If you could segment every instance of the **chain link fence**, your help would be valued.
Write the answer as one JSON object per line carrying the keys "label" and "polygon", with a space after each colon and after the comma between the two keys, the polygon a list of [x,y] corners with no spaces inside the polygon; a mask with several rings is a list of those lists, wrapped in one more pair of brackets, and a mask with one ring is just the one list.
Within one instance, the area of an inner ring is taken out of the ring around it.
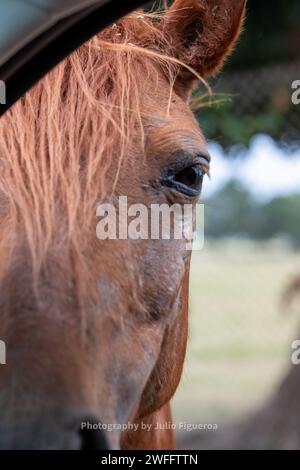
{"label": "chain link fence", "polygon": [[224,73],[210,83],[214,94],[212,100],[214,104],[210,108],[200,107],[198,114],[199,120],[204,131],[208,138],[219,142],[228,149],[234,145],[248,145],[253,135],[260,133],[268,134],[280,143],[286,150],[292,150],[300,146],[300,105],[295,105],[292,100],[293,92],[292,85],[296,80],[300,80],[300,60],[255,69]]}

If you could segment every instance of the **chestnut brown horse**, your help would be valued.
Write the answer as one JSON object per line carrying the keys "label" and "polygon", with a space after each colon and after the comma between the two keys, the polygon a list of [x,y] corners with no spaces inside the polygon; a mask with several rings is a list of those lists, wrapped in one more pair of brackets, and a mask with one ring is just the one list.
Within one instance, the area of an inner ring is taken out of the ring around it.
{"label": "chestnut brown horse", "polygon": [[[100,241],[96,236],[96,208],[98,203],[127,195],[128,203],[159,204],[197,204],[204,174],[199,168],[208,162],[205,140],[189,107],[190,95],[201,79],[217,72],[232,49],[240,31],[244,16],[245,0],[176,0],[164,14],[134,13],[108,28],[69,57],[37,85],[8,112],[0,122],[0,283],[0,339],[6,343],[6,365],[0,365],[0,449],[170,449],[174,447],[172,430],[155,429],[156,424],[171,423],[170,401],[180,380],[186,348],[188,324],[188,286],[190,255],[183,240],[108,239]],[[128,422],[137,426],[126,430],[124,426]]]}

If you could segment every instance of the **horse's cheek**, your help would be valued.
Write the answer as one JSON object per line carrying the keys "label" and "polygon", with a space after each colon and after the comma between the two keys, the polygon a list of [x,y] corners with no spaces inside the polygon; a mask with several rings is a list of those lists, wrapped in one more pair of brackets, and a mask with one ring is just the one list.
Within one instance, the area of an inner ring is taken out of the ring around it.
{"label": "horse's cheek", "polygon": [[149,379],[158,357],[161,346],[162,337],[161,328],[157,325],[152,327],[139,321],[139,328],[133,327],[129,324],[123,331],[123,335],[118,335],[112,343],[110,349],[111,353],[106,361],[105,376],[102,382],[105,386],[104,396],[109,396],[111,401],[111,408],[115,415],[110,418],[118,422],[125,422],[133,416],[139,406],[140,400],[145,386]]}

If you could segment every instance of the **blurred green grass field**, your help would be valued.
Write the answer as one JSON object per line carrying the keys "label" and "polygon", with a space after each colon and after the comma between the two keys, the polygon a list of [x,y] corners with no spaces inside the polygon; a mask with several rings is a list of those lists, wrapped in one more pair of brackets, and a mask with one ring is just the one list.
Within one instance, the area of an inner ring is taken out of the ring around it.
{"label": "blurred green grass field", "polygon": [[173,402],[173,409],[175,422],[185,421],[195,423],[218,423],[235,417],[254,409],[272,393],[285,372],[291,365],[291,344],[293,340],[300,338],[300,301],[295,301],[293,306],[287,311],[283,312],[280,306],[283,291],[289,282],[300,270],[300,254],[289,249],[284,243],[277,241],[261,244],[242,241],[206,242],[204,250],[193,253],[190,289],[190,324],[189,343],[184,373],[181,383]]}

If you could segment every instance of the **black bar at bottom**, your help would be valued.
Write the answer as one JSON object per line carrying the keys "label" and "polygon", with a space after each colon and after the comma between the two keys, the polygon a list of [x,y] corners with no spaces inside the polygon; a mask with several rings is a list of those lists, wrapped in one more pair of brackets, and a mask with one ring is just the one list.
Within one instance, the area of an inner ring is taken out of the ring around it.
{"label": "black bar at bottom", "polygon": [[[54,468],[55,465],[65,465],[93,469],[113,465],[120,465],[126,468],[136,468],[147,465],[153,466],[156,465],[193,465],[211,465],[220,459],[223,463],[227,458],[230,463],[237,458],[248,465],[259,460],[261,465],[264,460],[269,466],[272,452],[266,451],[188,451],[177,450],[178,451],[97,451],[93,452],[63,451],[0,451],[0,468],[8,468],[11,466],[38,468]],[[288,461],[295,457],[298,461],[298,453],[292,452],[275,452],[275,456],[277,464],[282,458],[282,463],[286,466]]]}

